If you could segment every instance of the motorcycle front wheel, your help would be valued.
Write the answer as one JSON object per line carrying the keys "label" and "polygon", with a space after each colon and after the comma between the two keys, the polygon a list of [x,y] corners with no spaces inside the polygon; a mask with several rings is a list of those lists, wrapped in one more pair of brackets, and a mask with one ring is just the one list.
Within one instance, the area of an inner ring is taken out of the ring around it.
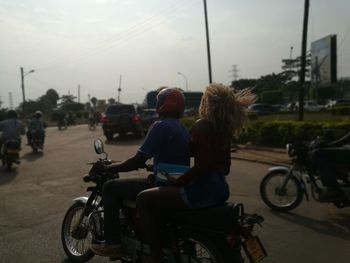
{"label": "motorcycle front wheel", "polygon": [[[269,173],[264,177],[260,185],[260,194],[265,204],[274,210],[284,212],[289,211],[295,208],[302,202],[303,198],[303,192],[299,181],[293,176],[291,176],[287,179],[288,171],[284,170],[276,170]],[[284,188],[283,184],[287,178]]]}
{"label": "motorcycle front wheel", "polygon": [[92,239],[92,235],[89,229],[88,218],[84,217],[81,223],[79,225],[80,217],[84,210],[84,203],[78,202],[72,205],[67,211],[63,221],[61,232],[61,239],[63,246],[64,250],[70,261],[79,263],[86,262],[91,259],[94,255],[90,248],[91,243]]}

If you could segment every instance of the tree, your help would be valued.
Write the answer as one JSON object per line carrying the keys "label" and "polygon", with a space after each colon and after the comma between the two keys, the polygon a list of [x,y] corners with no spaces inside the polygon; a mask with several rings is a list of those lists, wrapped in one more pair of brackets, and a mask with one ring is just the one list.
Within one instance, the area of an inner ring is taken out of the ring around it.
{"label": "tree", "polygon": [[[290,58],[291,59],[282,59],[282,64],[283,62],[282,69],[283,71],[279,74],[286,76],[286,77],[288,81],[292,81],[294,78],[299,76],[301,69],[301,57],[299,56],[294,59]],[[309,52],[306,57],[306,76],[309,77],[310,77],[311,67],[311,52]]]}
{"label": "tree", "polygon": [[63,96],[59,99],[61,99],[61,103],[59,104],[63,105],[68,104],[75,103],[74,100],[76,97],[72,95],[61,95]]}
{"label": "tree", "polygon": [[247,88],[253,88],[256,84],[258,80],[256,79],[238,79],[240,80],[232,81],[231,86],[236,89],[239,90],[241,90]]}
{"label": "tree", "polygon": [[90,100],[94,107],[96,107],[98,99],[96,97],[92,97]]}
{"label": "tree", "polygon": [[263,91],[261,94],[261,102],[268,104],[281,104],[283,101],[283,92],[280,90],[269,90],[267,91]]}
{"label": "tree", "polygon": [[43,98],[47,100],[54,106],[58,105],[57,104],[58,99],[59,101],[59,95],[56,90],[52,89],[49,89],[43,97]]}
{"label": "tree", "polygon": [[114,98],[109,98],[108,100],[108,104],[115,104],[116,102]]}

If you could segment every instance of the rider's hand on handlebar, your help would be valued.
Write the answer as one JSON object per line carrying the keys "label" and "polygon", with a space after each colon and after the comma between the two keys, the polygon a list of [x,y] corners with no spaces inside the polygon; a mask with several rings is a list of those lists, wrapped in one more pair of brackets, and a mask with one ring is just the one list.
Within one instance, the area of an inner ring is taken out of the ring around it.
{"label": "rider's hand on handlebar", "polygon": [[98,162],[97,160],[96,164],[95,162],[91,170],[92,172],[96,173],[100,173],[104,172],[105,168],[105,164],[104,161],[99,160]]}

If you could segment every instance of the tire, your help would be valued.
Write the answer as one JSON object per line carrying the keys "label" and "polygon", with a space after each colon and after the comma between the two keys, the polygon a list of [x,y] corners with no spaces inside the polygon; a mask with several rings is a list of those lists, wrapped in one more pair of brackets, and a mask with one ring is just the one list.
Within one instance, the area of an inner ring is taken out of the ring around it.
{"label": "tire", "polygon": [[[295,176],[291,176],[288,181],[286,187],[288,188],[281,192],[279,188],[287,175],[287,171],[283,170],[277,170],[269,173],[264,177],[260,185],[260,194],[265,204],[274,210],[284,212],[289,211],[295,208],[302,202],[303,198],[303,191],[300,183]],[[292,188],[294,195],[288,196]]]}
{"label": "tire", "polygon": [[207,238],[201,235],[191,233],[183,240],[181,256],[180,261],[176,262],[199,262],[222,263],[226,263],[218,247],[211,241]]}
{"label": "tire", "polygon": [[80,232],[81,238],[77,239],[72,236],[72,229],[74,224],[79,218],[84,208],[84,203],[78,202],[72,205],[68,210],[65,215],[62,225],[61,234],[61,239],[63,246],[65,252],[71,262],[81,263],[86,262],[91,259],[94,255],[90,248],[92,237],[88,227],[87,217],[84,218],[82,224],[82,229]]}

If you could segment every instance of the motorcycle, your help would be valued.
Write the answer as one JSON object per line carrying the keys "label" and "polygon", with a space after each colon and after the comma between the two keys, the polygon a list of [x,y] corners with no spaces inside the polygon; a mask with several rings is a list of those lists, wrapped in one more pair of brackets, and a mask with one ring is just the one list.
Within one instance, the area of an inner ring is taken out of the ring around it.
{"label": "motorcycle", "polygon": [[20,164],[19,151],[20,153],[20,141],[15,139],[9,139],[4,142],[0,150],[1,150],[1,157],[3,165],[4,166],[6,166],[7,170],[11,170],[13,164]]}
{"label": "motorcycle", "polygon": [[95,130],[96,128],[97,123],[95,119],[93,118],[89,118],[88,123],[88,127],[90,131]]}
{"label": "motorcycle", "polygon": [[40,150],[43,150],[44,137],[43,132],[42,132],[38,130],[34,130],[32,131],[31,132],[31,137],[30,146],[31,146],[34,153],[36,153]]}
{"label": "motorcycle", "polygon": [[59,130],[67,129],[68,123],[67,124],[67,119],[65,118],[61,118],[63,119],[59,119],[57,123],[58,129]]}
{"label": "motorcycle", "polygon": [[[279,211],[289,211],[299,206],[305,195],[306,200],[309,200],[309,191],[310,191],[314,200],[321,202],[330,202],[339,208],[350,206],[350,165],[347,167],[336,167],[334,173],[340,186],[341,191],[345,194],[342,198],[333,199],[325,199],[319,198],[324,189],[321,181],[310,160],[310,152],[318,147],[323,147],[323,141],[319,138],[309,143],[306,142],[286,145],[287,152],[291,160],[291,164],[289,167],[285,166],[277,166],[270,168],[268,173],[264,177],[260,185],[260,194],[265,204],[274,210]],[[306,184],[310,184],[309,190],[306,186]]]}
{"label": "motorcycle", "polygon": [[[203,209],[176,211],[166,214],[162,226],[162,249],[166,262],[192,263],[207,262],[219,263],[234,262],[239,263],[244,262],[241,251],[242,247],[251,263],[257,263],[267,256],[266,252],[257,235],[253,234],[254,225],[263,223],[263,216],[245,213],[243,204],[236,204],[228,202],[220,206]],[[75,262],[86,262],[95,255],[90,248],[91,242],[102,242],[104,238],[103,227],[104,223],[102,191],[102,186],[106,181],[119,178],[118,174],[102,173],[97,173],[93,170],[99,161],[107,165],[111,163],[103,149],[103,142],[99,139],[94,142],[96,154],[105,154],[105,157],[94,163],[88,175],[84,176],[84,181],[96,184],[86,189],[91,193],[89,197],[79,197],[73,200],[73,204],[66,213],[62,224],[61,237],[64,250],[70,261]],[[137,213],[135,202],[124,200],[120,214],[121,230],[121,245],[124,256],[118,259],[123,263],[130,262],[142,262],[142,258],[148,255],[150,251],[144,237]]]}

